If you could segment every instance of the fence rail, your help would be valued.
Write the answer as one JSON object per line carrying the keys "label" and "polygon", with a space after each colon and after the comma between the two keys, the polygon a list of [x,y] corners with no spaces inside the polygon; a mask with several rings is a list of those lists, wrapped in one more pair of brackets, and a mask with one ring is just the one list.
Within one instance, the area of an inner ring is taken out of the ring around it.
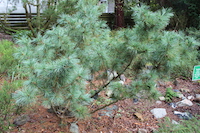
{"label": "fence rail", "polygon": [[[27,19],[27,17],[25,13],[12,13],[10,14],[0,13],[0,26],[2,26],[2,25],[11,29],[18,30],[24,30],[29,29]],[[115,17],[113,13],[103,13],[99,18],[104,20],[108,22],[107,23],[112,30],[114,26],[114,19]],[[128,18],[129,19],[125,18],[125,21],[126,25],[132,25],[133,23],[132,19]],[[33,13],[29,14],[28,18],[32,18],[37,15],[36,13]],[[2,27],[0,27],[0,30],[2,30]]]}
{"label": "fence rail", "polygon": [[[22,29],[29,29],[28,26],[27,17],[25,13],[12,13],[10,14],[0,13],[0,17],[1,25],[6,26],[4,27],[8,27],[15,30]],[[36,16],[36,13],[33,13],[29,15],[28,18],[30,18]]]}

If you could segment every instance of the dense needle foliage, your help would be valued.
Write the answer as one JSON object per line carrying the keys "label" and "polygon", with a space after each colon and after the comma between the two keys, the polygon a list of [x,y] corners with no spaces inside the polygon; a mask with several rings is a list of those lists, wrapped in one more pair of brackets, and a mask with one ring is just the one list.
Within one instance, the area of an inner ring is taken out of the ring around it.
{"label": "dense needle foliage", "polygon": [[[97,1],[91,0],[82,0],[77,3],[76,8],[77,12],[70,15],[62,14],[56,25],[50,30],[46,31],[44,35],[38,34],[36,39],[31,39],[25,35],[18,40],[19,47],[15,57],[20,60],[22,68],[28,75],[28,79],[24,84],[24,88],[13,95],[18,105],[24,106],[31,103],[36,103],[38,94],[43,97],[43,105],[52,107],[59,117],[63,118],[66,111],[68,111],[74,116],[78,118],[84,118],[88,112],[88,106],[94,101],[93,96],[98,93],[106,90],[106,87],[114,91],[112,98],[113,102],[126,98],[134,98],[138,92],[143,97],[156,97],[158,93],[155,88],[155,83],[156,79],[161,78],[165,76],[169,76],[178,68],[185,65],[189,70],[197,62],[196,58],[198,53],[195,47],[199,44],[195,40],[181,33],[165,31],[164,30],[168,23],[170,18],[173,14],[168,9],[163,9],[156,12],[151,12],[146,5],[133,7],[133,18],[136,23],[133,29],[123,29],[116,31],[111,31],[104,21],[99,20],[102,10],[97,4]],[[109,69],[116,70],[119,75],[128,71],[130,75],[133,79],[131,84],[124,86],[116,82],[106,82],[105,76],[101,76],[102,72]],[[94,86],[92,82],[87,82],[91,75],[96,76],[98,71],[100,73],[96,78],[104,84]],[[87,91],[87,86],[91,86],[97,91]]]}

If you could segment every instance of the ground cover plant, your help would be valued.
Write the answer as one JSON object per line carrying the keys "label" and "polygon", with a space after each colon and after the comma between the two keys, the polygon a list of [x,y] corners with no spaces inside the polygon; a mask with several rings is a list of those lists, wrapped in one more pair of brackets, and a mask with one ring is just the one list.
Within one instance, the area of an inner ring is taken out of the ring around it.
{"label": "ground cover plant", "polygon": [[173,132],[180,133],[195,133],[199,132],[199,126],[198,126],[200,123],[199,119],[198,121],[199,116],[196,116],[194,117],[190,120],[183,120],[179,122],[181,123],[173,124],[170,118],[165,118],[164,123],[160,123],[160,127],[156,133],[169,133]]}
{"label": "ground cover plant", "polygon": [[[52,108],[56,115],[62,119],[68,117],[84,118],[97,110],[91,110],[88,106],[94,102],[99,93],[107,91],[107,87],[114,92],[111,94],[112,101],[102,106],[104,107],[126,98],[134,98],[138,92],[143,98],[152,98],[158,96],[158,92],[155,88],[155,83],[157,79],[170,77],[179,68],[183,67],[189,70],[198,62],[197,57],[198,53],[197,48],[199,44],[192,38],[181,33],[173,31],[165,31],[164,29],[168,24],[170,19],[173,15],[170,10],[166,9],[159,10],[155,12],[150,11],[148,6],[143,5],[133,7],[133,18],[135,21],[135,26],[132,28],[123,29],[116,31],[111,31],[108,27],[105,22],[99,19],[102,9],[96,5],[97,1],[91,0],[82,0],[77,3],[76,8],[77,12],[73,14],[62,14],[56,25],[53,26],[51,30],[47,30],[42,36],[39,32],[37,37],[32,39],[28,36],[24,36],[17,40],[18,47],[15,56],[19,61],[21,68],[28,75],[27,79],[24,83],[24,88],[13,94],[17,105],[24,106],[33,103],[37,103],[38,94],[42,99],[42,104],[47,107]],[[115,81],[119,76],[128,71],[133,80],[129,85],[123,85]],[[108,80],[105,75],[108,69],[118,72],[118,76]],[[90,76],[103,82],[98,85],[94,85]],[[89,85],[92,90],[87,90]]]}
{"label": "ground cover plant", "polygon": [[11,117],[12,117],[15,112],[16,114],[17,109],[17,106],[15,106],[14,101],[11,94],[15,92],[15,90],[20,88],[22,86],[22,82],[20,81],[15,81],[10,83],[10,82],[5,81],[2,86],[1,88],[0,86],[0,100],[1,98],[0,107],[0,132],[5,132],[9,130],[9,127],[13,125],[11,119],[12,121]]}
{"label": "ground cover plant", "polygon": [[1,67],[0,72],[0,74],[7,74],[12,73],[12,72],[14,68],[17,64],[17,60],[13,57],[13,53],[15,53],[14,43],[10,41],[6,40],[1,40],[0,43],[0,69]]}

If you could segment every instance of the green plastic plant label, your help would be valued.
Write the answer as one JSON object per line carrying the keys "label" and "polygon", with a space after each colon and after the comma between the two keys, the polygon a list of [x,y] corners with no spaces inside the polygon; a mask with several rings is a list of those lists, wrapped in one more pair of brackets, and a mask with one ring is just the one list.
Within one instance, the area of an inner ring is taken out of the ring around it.
{"label": "green plastic plant label", "polygon": [[196,66],[194,66],[192,78],[192,81],[200,80],[200,65]]}

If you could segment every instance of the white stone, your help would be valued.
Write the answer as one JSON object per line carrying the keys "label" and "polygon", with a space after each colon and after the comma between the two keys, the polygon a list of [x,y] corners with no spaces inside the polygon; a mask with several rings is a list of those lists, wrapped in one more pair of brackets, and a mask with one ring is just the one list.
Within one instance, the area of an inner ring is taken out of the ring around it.
{"label": "white stone", "polygon": [[114,78],[118,76],[117,72],[115,71],[113,71],[109,69],[108,71],[107,69],[107,76],[108,82],[112,80]]}
{"label": "white stone", "polygon": [[183,100],[178,102],[175,104],[179,107],[188,106],[192,106],[193,104],[190,100],[186,99]]}
{"label": "white stone", "polygon": [[106,91],[106,95],[109,97],[111,97],[113,93],[113,91],[109,89]]}
{"label": "white stone", "polygon": [[164,101],[166,99],[164,98],[166,97],[162,96],[158,98],[160,99],[158,100]]}
{"label": "white stone", "polygon": [[187,99],[192,100],[190,99],[194,99],[194,96],[188,96]]}
{"label": "white stone", "polygon": [[166,109],[162,108],[155,108],[151,110],[151,112],[155,117],[156,118],[162,118],[166,116],[167,114]]}

